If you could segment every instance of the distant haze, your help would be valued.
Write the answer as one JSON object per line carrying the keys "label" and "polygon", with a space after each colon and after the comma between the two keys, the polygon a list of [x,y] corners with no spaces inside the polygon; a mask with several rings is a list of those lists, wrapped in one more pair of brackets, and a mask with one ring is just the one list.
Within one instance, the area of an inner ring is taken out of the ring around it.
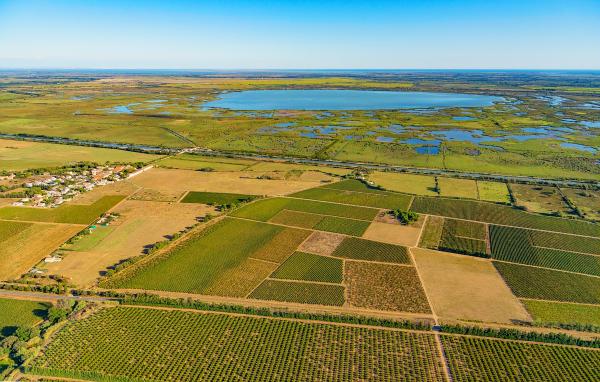
{"label": "distant haze", "polygon": [[70,1],[0,0],[0,68],[74,68],[265,69],[288,68],[308,69],[321,68],[503,68],[600,69],[600,0],[527,0],[477,1],[473,0],[367,1],[176,1]]}

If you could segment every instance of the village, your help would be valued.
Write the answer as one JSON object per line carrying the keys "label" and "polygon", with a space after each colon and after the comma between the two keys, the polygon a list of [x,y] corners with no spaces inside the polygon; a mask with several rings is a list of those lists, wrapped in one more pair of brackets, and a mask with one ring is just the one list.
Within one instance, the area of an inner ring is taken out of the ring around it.
{"label": "village", "polygon": [[24,183],[23,188],[31,196],[24,197],[12,203],[13,206],[26,206],[46,208],[53,208],[58,206],[73,198],[79,194],[90,191],[97,187],[107,185],[125,179],[137,169],[130,165],[112,165],[104,166],[100,165],[91,169],[86,169],[80,172],[70,171],[59,174],[46,174]]}

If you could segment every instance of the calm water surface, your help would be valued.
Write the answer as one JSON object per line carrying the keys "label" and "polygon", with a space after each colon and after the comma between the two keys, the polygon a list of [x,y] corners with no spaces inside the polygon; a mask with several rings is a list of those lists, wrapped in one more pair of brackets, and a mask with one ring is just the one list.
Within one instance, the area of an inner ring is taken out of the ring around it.
{"label": "calm water surface", "polygon": [[430,92],[373,91],[359,90],[251,90],[236,92],[222,93],[218,99],[203,104],[202,108],[220,108],[236,110],[362,110],[395,109],[442,108],[451,107],[480,107],[489,106],[496,102],[504,101],[502,97],[484,95]]}

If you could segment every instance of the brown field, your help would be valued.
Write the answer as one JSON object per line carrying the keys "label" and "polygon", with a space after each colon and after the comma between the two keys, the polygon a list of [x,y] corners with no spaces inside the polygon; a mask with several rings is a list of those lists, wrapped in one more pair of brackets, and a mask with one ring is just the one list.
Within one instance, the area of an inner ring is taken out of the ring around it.
{"label": "brown field", "polygon": [[345,261],[345,282],[347,286],[348,300],[351,305],[364,308],[379,310],[401,311],[415,313],[429,313],[430,309],[424,292],[414,267],[363,262]]}
{"label": "brown field", "polygon": [[378,221],[372,223],[365,232],[362,237],[366,239],[411,247],[418,245],[418,242],[425,218],[423,215],[419,217],[418,221],[410,225],[401,225],[393,218],[394,224],[385,223]]}
{"label": "brown field", "polygon": [[0,243],[0,280],[5,280],[17,278],[53,252],[64,242],[84,228],[84,226],[77,225],[36,223],[26,229],[22,232]]}
{"label": "brown field", "polygon": [[271,240],[266,244],[251,255],[255,259],[277,263],[281,263],[287,259],[310,234],[311,231],[303,229],[286,227]]}
{"label": "brown field", "polygon": [[342,241],[344,240],[345,236],[339,234],[315,231],[308,237],[308,239],[301,244],[298,249],[303,252],[306,252],[323,255],[331,255]]}
{"label": "brown field", "polygon": [[431,196],[438,196],[438,194],[435,190],[435,179],[433,176],[410,174],[390,172],[380,172],[376,171],[369,175],[369,180],[373,181],[376,184],[388,190],[407,193],[411,194]]}
{"label": "brown field", "polygon": [[207,213],[214,213],[214,208],[200,204],[180,204],[161,202],[126,200],[118,205],[113,211],[122,214],[113,224],[113,230],[105,237],[92,244],[85,251],[77,252],[64,251],[66,255],[61,263],[47,264],[48,272],[65,276],[78,286],[90,286],[106,268],[117,263],[122,260],[141,254],[145,246],[149,245],[164,239],[166,235],[172,234],[196,222],[196,218]]}
{"label": "brown field", "polygon": [[339,175],[344,175],[349,174],[351,170],[344,168],[339,168],[320,166],[308,165],[296,164],[279,162],[261,161],[263,162],[258,162],[250,167],[248,170],[255,171],[287,171],[294,170],[320,172]]}
{"label": "brown field", "polygon": [[161,200],[177,200],[187,191],[198,191],[223,192],[256,195],[267,195],[272,196],[283,195],[322,185],[321,181],[307,180],[280,180],[256,179],[256,173],[248,172],[203,172],[158,168],[154,168],[128,180],[133,184],[144,189],[135,194],[134,199],[146,193],[159,196]]}
{"label": "brown field", "polygon": [[411,248],[414,257],[416,266],[423,281],[425,289],[436,314],[442,318],[504,323],[510,323],[514,320],[529,321],[530,317],[519,301],[512,293],[489,260],[466,256],[450,254],[431,250]]}

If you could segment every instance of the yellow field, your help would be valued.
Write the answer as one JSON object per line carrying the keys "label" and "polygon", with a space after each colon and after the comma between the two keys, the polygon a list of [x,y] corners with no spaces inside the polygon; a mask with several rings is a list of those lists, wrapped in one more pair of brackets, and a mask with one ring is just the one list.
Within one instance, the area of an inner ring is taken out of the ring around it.
{"label": "yellow field", "polygon": [[430,176],[410,174],[387,172],[375,172],[369,175],[369,180],[373,181],[376,184],[388,190],[420,195],[433,196],[437,196],[437,192],[435,192],[435,181],[434,177]]}
{"label": "yellow field", "polygon": [[322,185],[321,181],[309,180],[288,180],[256,179],[256,173],[250,172],[201,172],[185,170],[154,168],[128,180],[133,184],[143,189],[135,194],[136,199],[140,193],[154,194],[162,198],[158,200],[178,200],[186,191],[199,191],[222,192],[270,196],[283,195]]}
{"label": "yellow field", "polygon": [[6,240],[0,242],[0,280],[14,279],[26,272],[58,248],[64,242],[85,227],[79,225],[59,224],[33,223],[32,225],[16,235]]}
{"label": "yellow field", "polygon": [[438,177],[438,182],[441,196],[464,198],[478,199],[478,193],[477,184],[475,180],[452,178]]}
{"label": "yellow field", "polygon": [[505,323],[511,323],[511,319],[527,321],[531,319],[519,301],[512,293],[489,260],[467,256],[451,254],[430,250],[414,248],[410,250],[413,253],[416,265],[423,282],[427,294],[436,314],[442,318]]}

